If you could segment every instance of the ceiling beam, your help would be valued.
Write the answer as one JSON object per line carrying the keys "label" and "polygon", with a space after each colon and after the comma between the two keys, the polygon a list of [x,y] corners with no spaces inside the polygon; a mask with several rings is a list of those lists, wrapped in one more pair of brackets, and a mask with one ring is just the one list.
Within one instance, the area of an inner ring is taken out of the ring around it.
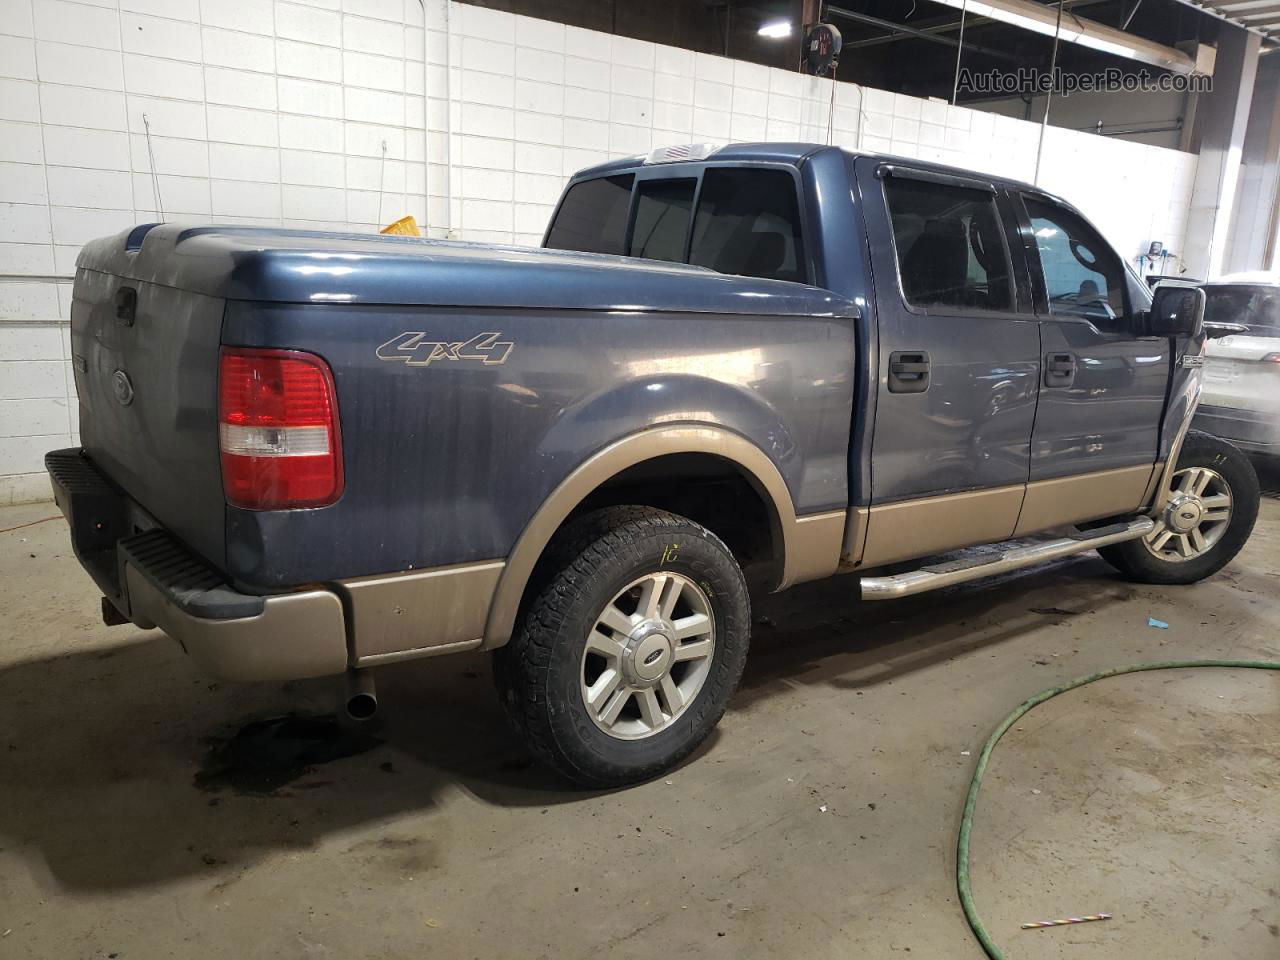
{"label": "ceiling beam", "polygon": [[1030,0],[934,0],[944,5],[1050,37],[1054,36],[1061,20],[1060,40],[1183,74],[1193,73],[1197,64],[1193,57],[1181,51],[1100,23],[1073,15],[1068,20],[1060,17],[1056,8]]}
{"label": "ceiling beam", "polygon": [[1275,0],[1229,0],[1229,2],[1223,3],[1213,4],[1215,9],[1235,15],[1241,12],[1273,5]]}
{"label": "ceiling beam", "polygon": [[[858,22],[884,30],[894,35],[885,39],[899,39],[907,37],[926,40],[954,48],[961,47],[960,41],[950,37],[861,13],[833,5],[828,5],[826,11],[828,15]],[[1006,51],[987,47],[966,41],[963,46],[965,50],[986,55],[1011,62],[1022,63],[1022,59]]]}
{"label": "ceiling beam", "polygon": [[1176,2],[1218,19],[1235,24],[1260,35],[1269,41],[1275,41],[1275,37],[1264,29],[1241,20],[1238,14],[1239,10],[1271,4],[1274,0],[1230,0],[1226,3],[1210,3],[1203,0],[1176,0]]}
{"label": "ceiling beam", "polygon": [[[891,35],[874,37],[856,41],[844,43],[843,49],[869,47],[899,41],[908,35]],[[942,24],[916,28],[922,32],[932,34],[944,34],[960,29],[961,20],[955,20]],[[965,16],[964,23],[966,30],[998,22],[988,17]],[[1111,0],[1064,0],[1063,8],[1065,12],[1081,7],[1107,2]],[[1056,9],[1057,4],[1049,4]],[[1267,2],[1276,2],[1276,0],[1267,0]]]}

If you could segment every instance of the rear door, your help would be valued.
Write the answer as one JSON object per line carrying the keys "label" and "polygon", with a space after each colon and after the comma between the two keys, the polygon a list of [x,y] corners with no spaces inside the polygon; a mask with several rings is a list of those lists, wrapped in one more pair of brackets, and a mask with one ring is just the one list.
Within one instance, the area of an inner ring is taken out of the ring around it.
{"label": "rear door", "polygon": [[1023,251],[1011,249],[1011,213],[992,182],[860,157],[856,164],[858,188],[870,243],[880,353],[871,464],[872,494],[862,565],[871,566],[925,555],[960,546],[1009,538],[1016,525],[1027,478],[1039,371],[1040,331],[1025,284]]}
{"label": "rear door", "polygon": [[1137,312],[1150,304],[1145,287],[1134,279],[1117,253],[1079,213],[1054,198],[1021,190],[1010,197],[1021,219],[1034,296],[1040,318],[1042,375],[1031,452],[1030,481],[1018,533],[1129,512],[1141,506],[1153,474],[1171,362],[1168,339],[1141,336]]}

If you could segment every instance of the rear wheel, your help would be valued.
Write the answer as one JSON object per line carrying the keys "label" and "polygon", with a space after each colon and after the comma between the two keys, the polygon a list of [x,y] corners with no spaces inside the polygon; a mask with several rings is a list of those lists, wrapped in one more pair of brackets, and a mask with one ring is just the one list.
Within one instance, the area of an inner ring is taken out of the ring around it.
{"label": "rear wheel", "polygon": [[1259,502],[1259,484],[1251,462],[1235,446],[1218,438],[1194,431],[1187,435],[1172,479],[1170,499],[1161,512],[1154,530],[1145,538],[1099,549],[1099,554],[1129,578],[1141,582],[1161,584],[1183,584],[1196,582],[1218,571],[1236,555],[1247,540],[1255,523]]}
{"label": "rear wheel", "polygon": [[541,588],[527,608],[510,643],[497,651],[495,675],[506,712],[535,753],[573,781],[593,787],[618,786],[655,776],[688,756],[715,727],[740,677],[749,643],[749,598],[740,568],[725,545],[709,530],[685,518],[647,507],[613,507],[589,514],[572,523],[554,543]]}

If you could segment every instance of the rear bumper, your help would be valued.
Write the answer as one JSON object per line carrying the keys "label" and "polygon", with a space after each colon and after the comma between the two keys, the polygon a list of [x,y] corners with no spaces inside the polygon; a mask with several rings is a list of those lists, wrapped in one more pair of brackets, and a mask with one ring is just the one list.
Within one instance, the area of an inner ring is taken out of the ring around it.
{"label": "rear bumper", "polygon": [[1243,450],[1280,456],[1280,425],[1275,416],[1247,409],[1201,403],[1196,412],[1192,427],[1228,440]]}
{"label": "rear bumper", "polygon": [[138,505],[112,485],[78,448],[50,452],[45,459],[57,504],[69,523],[75,555],[119,613],[143,629],[158,627],[177,641],[205,674],[228,680],[279,680],[343,673],[349,662],[342,600],[332,590],[314,589],[264,597],[242,593],[149,517]]}

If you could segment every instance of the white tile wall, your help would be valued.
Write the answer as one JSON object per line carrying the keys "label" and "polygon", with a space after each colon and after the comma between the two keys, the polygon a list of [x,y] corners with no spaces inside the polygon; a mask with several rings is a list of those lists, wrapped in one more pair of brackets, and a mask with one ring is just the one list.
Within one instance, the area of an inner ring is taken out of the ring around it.
{"label": "white tile wall", "polygon": [[[1032,180],[1039,133],[1037,125],[871,89],[831,81],[456,3],[426,0],[2,0],[0,21],[0,275],[69,276],[81,243],[155,217],[157,181],[166,218],[261,223],[370,231],[409,212],[438,237],[449,230],[460,239],[537,244],[566,176],[589,164],[687,140],[811,140],[923,158]],[[42,450],[72,442],[76,406],[62,333],[69,299],[65,283],[0,280],[0,502],[48,493],[38,466]],[[1077,203],[1125,254],[1135,256],[1153,239],[1181,248],[1196,157],[1050,127],[1039,181]]]}
{"label": "white tile wall", "polygon": [[[0,322],[0,462],[4,475],[0,477],[0,505],[49,498],[50,490],[41,459],[46,451],[74,444],[77,428],[73,399],[68,398],[69,350],[64,326]],[[39,315],[58,316],[56,285],[34,282],[6,285],[20,290],[6,293],[0,304],[0,313],[7,314],[24,310]]]}

